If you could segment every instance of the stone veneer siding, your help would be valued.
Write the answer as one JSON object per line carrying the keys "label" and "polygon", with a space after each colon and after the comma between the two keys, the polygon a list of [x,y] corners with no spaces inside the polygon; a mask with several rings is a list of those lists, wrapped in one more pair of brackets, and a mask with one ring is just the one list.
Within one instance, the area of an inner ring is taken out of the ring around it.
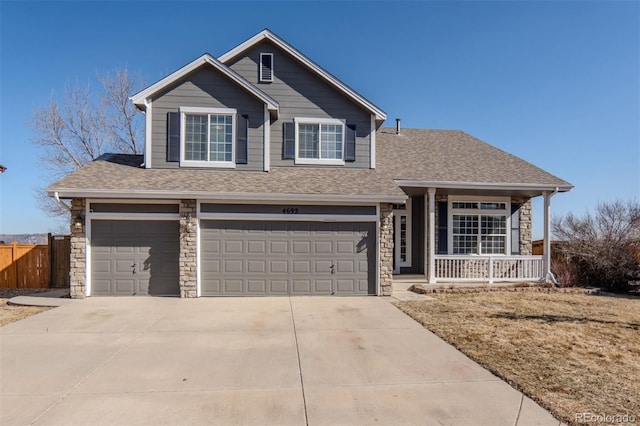
{"label": "stone veneer siding", "polygon": [[86,200],[74,198],[71,202],[70,224],[71,242],[70,267],[70,294],[71,298],[80,299],[85,298],[86,278],[86,223],[83,224],[82,229],[76,229],[74,225],[75,218],[79,215],[85,218],[86,206]]}
{"label": "stone veneer siding", "polygon": [[517,202],[522,204],[519,210],[520,218],[520,255],[532,255],[532,207],[530,198],[512,198],[512,202]]}
{"label": "stone veneer siding", "polygon": [[380,239],[379,243],[380,261],[380,288],[382,296],[386,296],[391,295],[393,278],[393,250],[394,246],[393,235],[393,205],[386,203],[380,203]]}
{"label": "stone veneer siding", "polygon": [[[180,229],[179,276],[180,298],[197,298],[197,235],[196,200],[181,200],[179,209],[180,219],[179,229]],[[191,217],[191,222],[189,225],[189,217]]]}

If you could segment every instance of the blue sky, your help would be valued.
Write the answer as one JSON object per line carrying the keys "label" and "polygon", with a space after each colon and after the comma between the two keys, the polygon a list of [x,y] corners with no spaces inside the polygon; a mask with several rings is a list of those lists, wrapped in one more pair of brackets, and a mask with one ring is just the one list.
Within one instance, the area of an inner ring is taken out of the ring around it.
{"label": "blue sky", "polygon": [[[267,27],[386,111],[390,127],[399,116],[405,127],[445,129],[459,129],[523,158],[577,186],[572,192],[553,197],[552,214],[581,213],[603,200],[640,198],[640,1],[573,1],[279,2],[37,2],[0,0],[0,163],[9,168],[0,178],[0,233],[31,233],[61,230],[60,223],[41,212],[35,205],[34,190],[43,181],[37,165],[38,147],[32,143],[28,120],[35,107],[45,105],[52,94],[60,95],[68,83],[77,80],[97,87],[96,73],[127,67],[151,83],[206,52],[218,56]],[[534,239],[542,236],[542,209],[540,199],[534,201]]]}

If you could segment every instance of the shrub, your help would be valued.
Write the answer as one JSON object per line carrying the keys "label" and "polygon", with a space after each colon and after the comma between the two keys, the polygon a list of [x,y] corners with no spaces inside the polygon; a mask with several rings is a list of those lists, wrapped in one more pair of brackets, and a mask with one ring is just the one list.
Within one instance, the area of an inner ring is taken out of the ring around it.
{"label": "shrub", "polygon": [[636,201],[623,202],[617,201],[606,203],[599,203],[593,214],[588,212],[581,218],[570,213],[562,218],[554,219],[552,226],[554,234],[563,243],[557,248],[576,271],[571,271],[568,265],[565,270],[556,271],[570,275],[575,273],[577,280],[572,277],[564,277],[571,281],[576,281],[583,285],[599,287],[617,291],[627,289],[630,281],[640,278],[640,257],[638,251],[640,239],[640,204]]}

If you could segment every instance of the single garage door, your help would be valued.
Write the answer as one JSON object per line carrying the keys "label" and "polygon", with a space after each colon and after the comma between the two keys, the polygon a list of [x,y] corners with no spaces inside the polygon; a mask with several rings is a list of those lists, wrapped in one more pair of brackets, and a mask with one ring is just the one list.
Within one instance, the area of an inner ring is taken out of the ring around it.
{"label": "single garage door", "polygon": [[203,296],[240,296],[293,295],[374,295],[376,291],[375,284],[376,257],[375,242],[375,223],[274,222],[264,221],[224,221],[202,220],[201,225],[201,288]]}
{"label": "single garage door", "polygon": [[179,225],[177,220],[170,221],[156,220],[145,221],[139,220],[132,221],[122,220],[91,220],[91,296],[111,295],[121,295],[125,296],[138,295],[179,295]]}

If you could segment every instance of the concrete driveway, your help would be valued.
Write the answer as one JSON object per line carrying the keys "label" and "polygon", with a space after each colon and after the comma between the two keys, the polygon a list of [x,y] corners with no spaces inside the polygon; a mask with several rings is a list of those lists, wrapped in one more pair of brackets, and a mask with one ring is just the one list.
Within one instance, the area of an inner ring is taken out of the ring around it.
{"label": "concrete driveway", "polygon": [[0,329],[0,425],[40,424],[199,424],[320,425],[401,424],[500,425],[559,424],[546,411],[422,327],[382,298],[370,297],[352,298],[297,297],[293,298],[220,298],[184,299],[158,298],[93,298],[73,302]]}

